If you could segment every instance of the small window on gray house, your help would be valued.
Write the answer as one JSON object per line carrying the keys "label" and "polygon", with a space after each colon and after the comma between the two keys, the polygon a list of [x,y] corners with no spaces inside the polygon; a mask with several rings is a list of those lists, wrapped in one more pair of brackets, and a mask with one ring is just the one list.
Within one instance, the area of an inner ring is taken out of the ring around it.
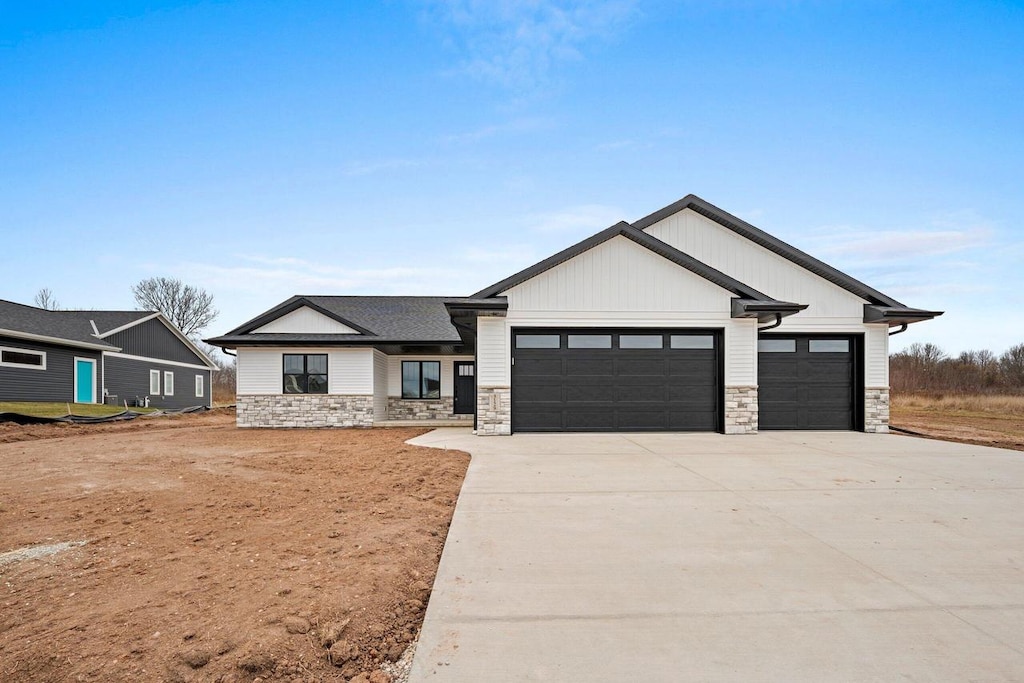
{"label": "small window on gray house", "polygon": [[809,342],[809,352],[814,353],[849,353],[849,339],[811,339]]}
{"label": "small window on gray house", "polygon": [[328,367],[327,354],[283,354],[283,392],[287,394],[326,394],[328,386]]}
{"label": "small window on gray house", "polygon": [[796,339],[758,339],[758,351],[764,353],[794,353],[796,350]]}
{"label": "small window on gray house", "polygon": [[440,361],[402,361],[402,399],[440,399]]}
{"label": "small window on gray house", "polygon": [[714,349],[714,335],[671,335],[671,349],[696,349],[700,350],[707,349]]}
{"label": "small window on gray house", "polygon": [[149,384],[149,395],[160,395],[160,386],[161,372],[158,370],[150,370],[149,377],[150,375]]}
{"label": "small window on gray house", "polygon": [[568,348],[589,349],[611,349],[611,334],[568,334]]}
{"label": "small window on gray house", "polygon": [[555,349],[560,348],[560,336],[557,334],[518,334],[515,341],[516,348],[525,349]]}
{"label": "small window on gray house", "polygon": [[14,367],[20,367],[34,369],[46,369],[46,353],[22,349],[10,348],[4,348],[0,350],[0,365]]}

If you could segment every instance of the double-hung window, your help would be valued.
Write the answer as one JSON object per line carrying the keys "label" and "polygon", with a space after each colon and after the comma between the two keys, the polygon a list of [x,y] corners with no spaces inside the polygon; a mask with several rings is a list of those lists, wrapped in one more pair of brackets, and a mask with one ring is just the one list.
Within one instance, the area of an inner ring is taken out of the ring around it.
{"label": "double-hung window", "polygon": [[195,375],[195,395],[198,399],[204,397],[204,376],[199,374]]}
{"label": "double-hung window", "polygon": [[328,389],[328,367],[327,354],[283,354],[283,393],[288,394],[326,394]]}
{"label": "double-hung window", "polygon": [[440,399],[440,361],[402,361],[402,399]]}
{"label": "double-hung window", "polygon": [[174,371],[164,371],[163,375],[164,377],[164,396],[174,396]]}
{"label": "double-hung window", "polygon": [[149,377],[150,375],[149,384],[149,395],[160,395],[161,378],[161,374],[160,370],[150,370]]}

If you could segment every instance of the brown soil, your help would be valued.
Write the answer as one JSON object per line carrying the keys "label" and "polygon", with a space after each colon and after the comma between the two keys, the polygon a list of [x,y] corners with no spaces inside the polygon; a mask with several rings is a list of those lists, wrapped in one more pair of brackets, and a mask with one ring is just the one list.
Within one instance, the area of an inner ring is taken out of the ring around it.
{"label": "brown soil", "polygon": [[1003,415],[962,411],[900,407],[893,405],[891,419],[892,426],[912,431],[919,435],[942,440],[1004,448],[1024,451],[1024,417],[1012,414]]}
{"label": "brown soil", "polygon": [[339,681],[376,670],[381,662],[398,658],[417,633],[469,456],[465,453],[407,446],[404,442],[424,429],[320,430],[238,430],[231,411],[220,411],[198,415],[101,425],[0,426],[0,554],[30,545],[86,540],[88,544],[37,559],[0,564],[0,681]]}

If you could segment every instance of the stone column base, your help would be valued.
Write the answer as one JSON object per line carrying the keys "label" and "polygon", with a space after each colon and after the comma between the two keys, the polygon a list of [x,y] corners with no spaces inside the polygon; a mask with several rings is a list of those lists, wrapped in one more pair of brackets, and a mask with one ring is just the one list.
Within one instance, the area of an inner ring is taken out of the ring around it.
{"label": "stone column base", "polygon": [[726,386],[725,391],[725,408],[724,421],[726,434],[756,434],[758,430],[758,388],[754,386]]}
{"label": "stone column base", "polygon": [[888,387],[866,387],[864,403],[864,431],[868,433],[888,433],[890,416],[890,392]]}
{"label": "stone column base", "polygon": [[255,428],[309,428],[332,427],[371,427],[373,423],[373,396],[365,395],[288,394],[284,395],[241,395],[236,397],[236,423],[238,427]]}
{"label": "stone column base", "polygon": [[511,435],[511,393],[509,387],[479,387],[477,395],[477,426],[476,433],[483,436],[492,435]]}

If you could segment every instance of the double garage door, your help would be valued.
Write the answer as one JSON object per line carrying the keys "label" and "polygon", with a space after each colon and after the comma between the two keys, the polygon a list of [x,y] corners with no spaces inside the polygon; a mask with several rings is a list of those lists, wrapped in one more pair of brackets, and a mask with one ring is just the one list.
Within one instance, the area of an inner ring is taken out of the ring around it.
{"label": "double garage door", "polygon": [[[604,431],[721,431],[723,418],[723,360],[721,331],[622,329],[529,329],[513,330],[512,405],[513,432]],[[859,424],[857,337],[763,336],[759,343],[759,425],[761,429],[856,429]]]}
{"label": "double garage door", "polygon": [[714,431],[721,428],[721,333],[716,331],[670,330],[592,330],[522,329],[513,331],[512,412],[513,431]]}

